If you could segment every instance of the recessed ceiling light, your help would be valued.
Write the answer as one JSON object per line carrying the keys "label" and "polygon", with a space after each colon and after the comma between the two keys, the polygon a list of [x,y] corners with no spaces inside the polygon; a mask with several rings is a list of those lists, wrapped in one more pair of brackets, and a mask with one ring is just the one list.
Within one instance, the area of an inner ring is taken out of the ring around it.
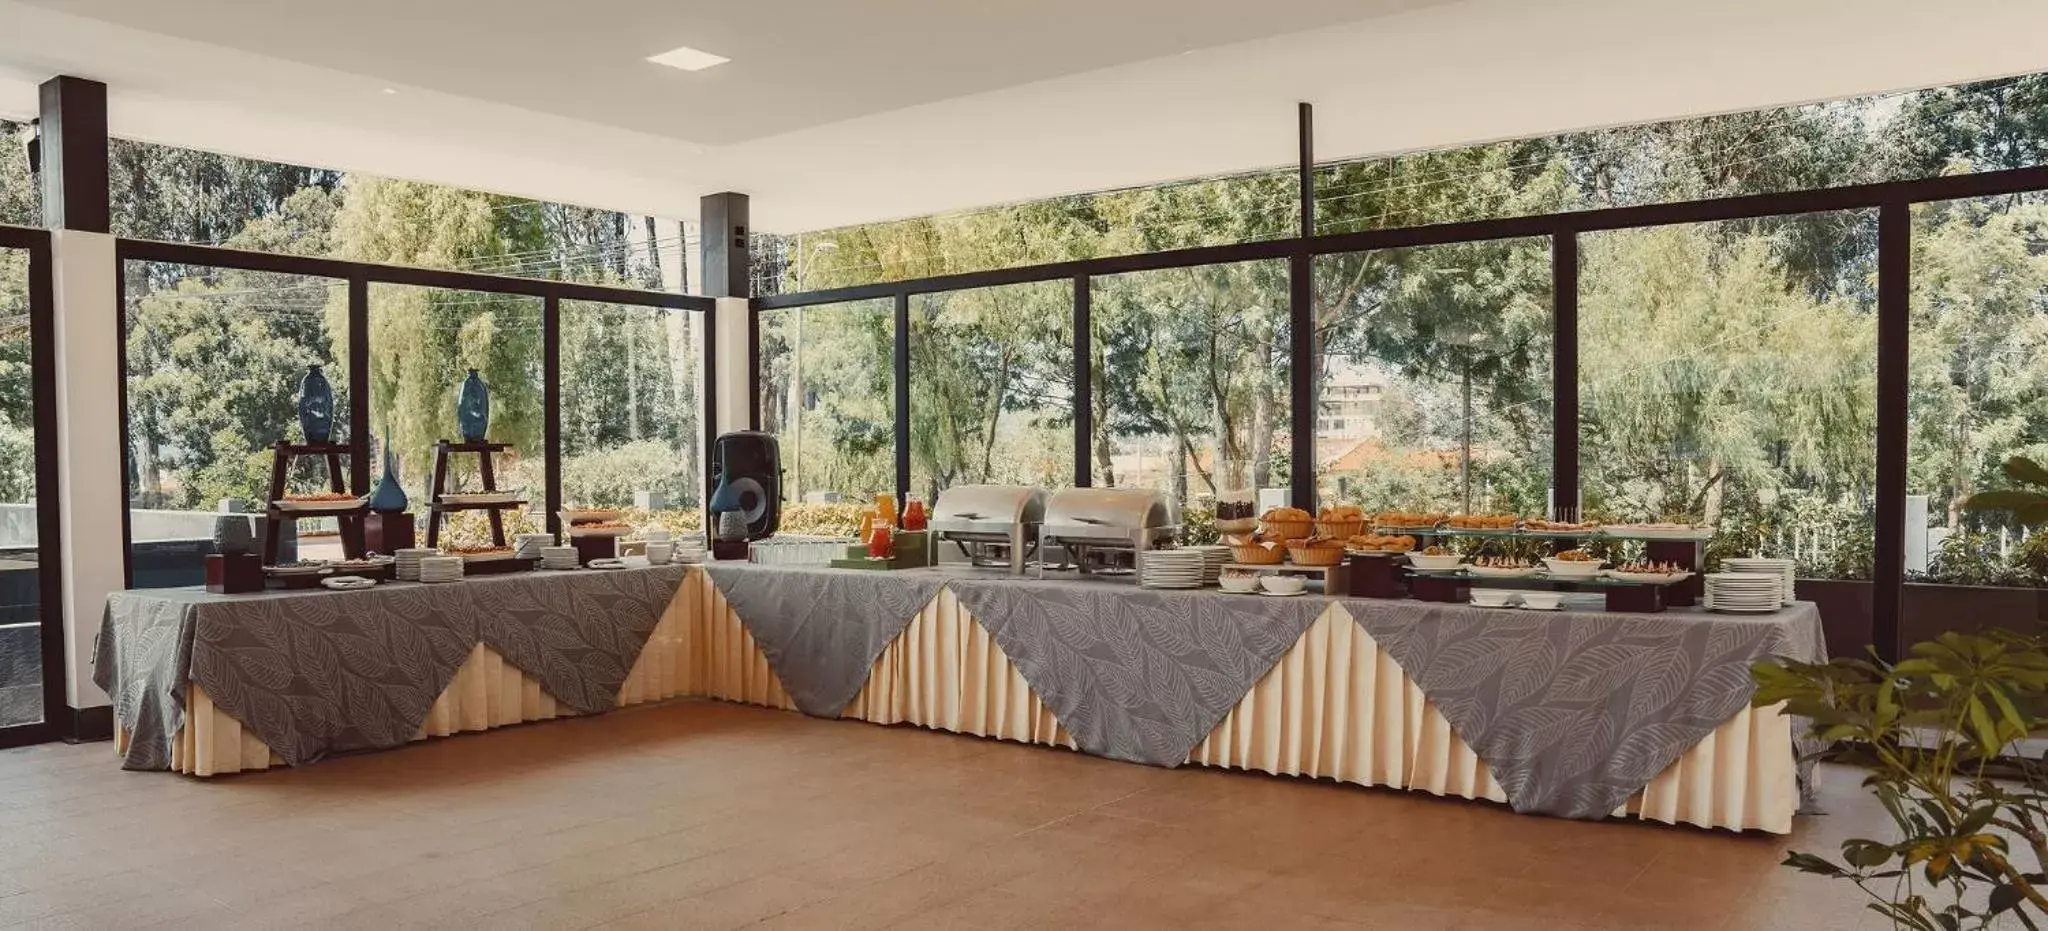
{"label": "recessed ceiling light", "polygon": [[699,71],[728,62],[728,58],[685,46],[682,46],[660,54],[648,57],[647,61],[687,71]]}
{"label": "recessed ceiling light", "polygon": [[381,92],[386,95],[395,95],[399,93],[397,89],[393,87],[384,87]]}

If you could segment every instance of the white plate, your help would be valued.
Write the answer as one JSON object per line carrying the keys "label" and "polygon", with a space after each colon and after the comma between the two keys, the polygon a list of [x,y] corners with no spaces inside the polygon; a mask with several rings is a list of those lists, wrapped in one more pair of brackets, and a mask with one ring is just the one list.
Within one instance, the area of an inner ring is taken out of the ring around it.
{"label": "white plate", "polygon": [[1522,610],[1555,612],[1564,610],[1563,604],[1561,604],[1544,607],[1535,606],[1526,604],[1521,605]]}
{"label": "white plate", "polygon": [[443,493],[440,497],[441,503],[460,504],[503,504],[526,503],[524,490],[510,490],[508,491],[452,493]]}
{"label": "white plate", "polygon": [[627,568],[627,563],[620,559],[596,559],[591,561],[587,564],[590,569],[614,570]]}
{"label": "white plate", "polygon": [[286,499],[276,500],[270,503],[280,511],[298,513],[326,513],[353,510],[367,503],[366,497],[344,499],[313,501],[297,501]]}
{"label": "white plate", "polygon": [[1466,570],[1476,577],[1487,578],[1526,578],[1535,575],[1538,570],[1534,567],[1525,567],[1512,569],[1496,567],[1484,567],[1476,565],[1467,565]]}
{"label": "white plate", "polygon": [[1485,603],[1474,599],[1467,602],[1472,606],[1484,608],[1499,609],[1513,609],[1517,607],[1516,603],[1512,600],[1501,603]]}
{"label": "white plate", "polygon": [[278,566],[266,567],[265,572],[270,575],[282,577],[289,576],[293,577],[326,574],[333,571],[330,567],[323,565],[294,567]]}
{"label": "white plate", "polygon": [[323,579],[321,585],[327,588],[337,590],[354,590],[370,588],[376,585],[376,580],[353,576]]}
{"label": "white plate", "polygon": [[1622,581],[1656,584],[1669,584],[1681,581],[1688,577],[1690,573],[1663,573],[1629,572],[1618,570],[1606,570],[1605,575],[1609,578]]}
{"label": "white plate", "polygon": [[1305,589],[1300,591],[1281,593],[1272,592],[1261,589],[1259,593],[1269,597],[1291,597],[1303,595],[1308,593]]}
{"label": "white plate", "polygon": [[570,526],[566,535],[572,538],[597,537],[618,537],[627,535],[635,531],[633,527],[610,527]]}

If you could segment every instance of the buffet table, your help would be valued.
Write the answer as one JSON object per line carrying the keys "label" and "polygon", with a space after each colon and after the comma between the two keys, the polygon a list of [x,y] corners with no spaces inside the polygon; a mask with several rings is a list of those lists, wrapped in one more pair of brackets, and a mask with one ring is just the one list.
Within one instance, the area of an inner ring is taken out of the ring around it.
{"label": "buffet table", "polygon": [[947,571],[873,572],[720,563],[709,566],[524,574],[438,586],[391,584],[363,592],[211,596],[189,591],[119,593],[108,602],[97,675],[115,698],[125,765],[207,775],[311,762],[328,753],[396,746],[412,740],[687,694],[1051,745],[1155,765],[1217,765],[1506,802],[1518,810],[1584,818],[1628,814],[1665,822],[1785,832],[1801,802],[1790,720],[1775,709],[1750,709],[1749,662],[1768,656],[1822,658],[1818,613],[1807,603],[1765,616],[1506,611],[1413,602],[1140,590],[1126,581],[1031,581]]}

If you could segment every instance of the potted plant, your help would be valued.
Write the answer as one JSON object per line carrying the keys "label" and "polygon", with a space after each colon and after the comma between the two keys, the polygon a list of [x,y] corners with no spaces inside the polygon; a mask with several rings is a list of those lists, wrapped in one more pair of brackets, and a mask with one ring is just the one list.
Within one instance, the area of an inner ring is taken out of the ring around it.
{"label": "potted plant", "polygon": [[1890,838],[1855,838],[1842,842],[1838,856],[1792,851],[1782,864],[1807,873],[1854,883],[1873,899],[1869,907],[1902,927],[1931,931],[1982,928],[2009,917],[2027,928],[2039,928],[2048,914],[2048,777],[2036,762],[2007,752],[2017,740],[2048,724],[2048,651],[2038,637],[1998,630],[1979,635],[1952,632],[1914,646],[1901,662],[1842,658],[1820,665],[1768,659],[1753,666],[1758,707],[1784,702],[1787,713],[1810,720],[1811,734],[1829,747],[1824,757],[1866,767],[1865,785],[1887,812],[1895,830]]}

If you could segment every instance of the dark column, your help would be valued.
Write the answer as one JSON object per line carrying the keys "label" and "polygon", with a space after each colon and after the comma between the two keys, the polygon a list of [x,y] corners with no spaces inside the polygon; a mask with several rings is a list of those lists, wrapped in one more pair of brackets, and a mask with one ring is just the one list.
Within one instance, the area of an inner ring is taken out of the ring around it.
{"label": "dark column", "polygon": [[1579,520],[1580,480],[1578,309],[1578,282],[1580,263],[1576,232],[1561,232],[1552,237],[1553,317],[1553,518]]}
{"label": "dark column", "polygon": [[103,83],[61,75],[41,84],[38,129],[43,216],[46,227],[104,234],[111,231],[108,158],[107,89]]}
{"label": "dark column", "polygon": [[749,230],[749,198],[744,194],[725,192],[701,197],[700,218],[703,294],[712,297],[751,297]]}
{"label": "dark column", "polygon": [[1092,481],[1093,394],[1092,389],[1092,306],[1091,279],[1084,275],[1073,278],[1073,355],[1074,465],[1073,480],[1075,487],[1091,487]]}
{"label": "dark column", "polygon": [[898,506],[900,511],[911,491],[911,444],[909,434],[911,425],[910,296],[907,291],[900,291],[895,295],[894,318],[894,404],[895,414],[894,447]]}
{"label": "dark column", "polygon": [[[1290,259],[1289,274],[1290,287],[1291,431],[1291,497],[1293,506],[1312,511],[1316,510],[1316,428],[1318,412],[1318,343],[1314,323],[1313,300],[1313,257],[1303,245]],[[1300,229],[1303,239],[1314,235],[1315,198],[1312,106],[1304,101],[1298,106]]]}
{"label": "dark column", "polygon": [[544,451],[546,474],[544,493],[545,529],[547,533],[558,535],[564,531],[560,524],[560,512],[563,507],[561,407],[561,364],[560,353],[561,307],[559,298],[551,295],[543,298],[543,391]]}
{"label": "dark column", "polygon": [[372,449],[373,432],[370,413],[370,363],[369,283],[365,271],[359,268],[350,277],[347,288],[349,329],[347,355],[349,415],[349,442],[351,449],[351,488],[355,495],[370,495],[373,475],[382,473],[380,468],[373,473]]}
{"label": "dark column", "polygon": [[1879,210],[1878,297],[1876,388],[1877,392],[1876,493],[1872,618],[1874,647],[1883,658],[1896,659],[1901,652],[1900,636],[1905,575],[1907,408],[1910,320],[1911,208],[1904,200],[1884,203]]}

